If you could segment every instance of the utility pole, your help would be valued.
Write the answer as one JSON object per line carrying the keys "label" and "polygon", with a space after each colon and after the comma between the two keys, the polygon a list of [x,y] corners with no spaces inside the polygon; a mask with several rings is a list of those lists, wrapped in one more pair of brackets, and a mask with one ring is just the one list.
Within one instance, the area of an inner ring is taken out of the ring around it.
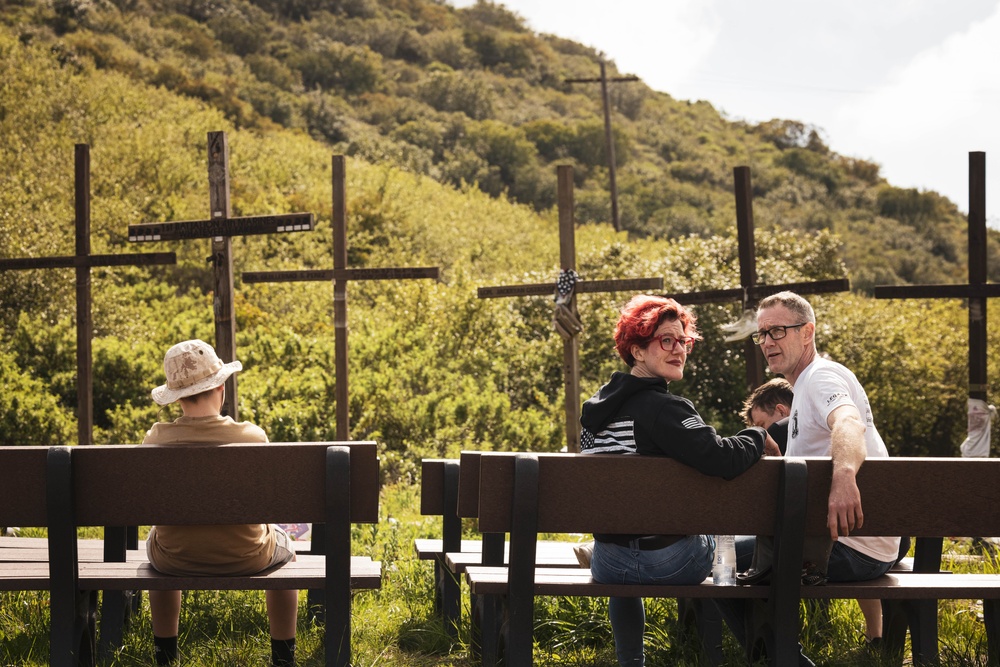
{"label": "utility pole", "polygon": [[610,103],[608,82],[622,82],[639,81],[638,77],[633,75],[609,79],[607,78],[605,61],[600,62],[600,78],[589,78],[567,79],[565,83],[591,83],[600,82],[603,103],[604,123],[607,157],[608,161],[612,216],[613,227],[617,231],[621,231],[616,178],[616,163],[610,113]]}

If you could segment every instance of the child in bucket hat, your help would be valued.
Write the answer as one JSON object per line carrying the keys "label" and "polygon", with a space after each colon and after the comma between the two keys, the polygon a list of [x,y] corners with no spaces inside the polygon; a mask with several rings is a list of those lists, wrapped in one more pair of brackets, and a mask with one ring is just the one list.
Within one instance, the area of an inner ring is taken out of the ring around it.
{"label": "child in bucket hat", "polygon": [[[224,363],[211,345],[199,340],[188,340],[172,346],[163,357],[166,383],[151,390],[152,398],[159,406],[179,402],[183,415],[172,422],[157,422],[146,434],[142,444],[165,446],[184,444],[225,444],[241,442],[269,442],[265,432],[250,422],[237,422],[221,413],[225,397],[225,382],[234,373],[243,369],[239,361]],[[146,544],[150,564],[158,571],[178,575],[236,575],[253,574],[296,559],[288,535],[278,526],[270,524],[216,526],[152,526]],[[298,590],[267,590],[266,594],[272,647],[272,665],[283,667],[295,664],[295,637]],[[181,595],[179,591],[149,591],[156,663],[164,666],[177,661]]]}
{"label": "child in bucket hat", "polygon": [[182,342],[175,345],[168,350],[164,358],[164,367],[167,383],[153,389],[151,393],[153,400],[161,406],[198,394],[223,385],[233,373],[242,370],[242,364],[238,360],[228,363],[223,363],[212,346],[200,340],[195,339]]}

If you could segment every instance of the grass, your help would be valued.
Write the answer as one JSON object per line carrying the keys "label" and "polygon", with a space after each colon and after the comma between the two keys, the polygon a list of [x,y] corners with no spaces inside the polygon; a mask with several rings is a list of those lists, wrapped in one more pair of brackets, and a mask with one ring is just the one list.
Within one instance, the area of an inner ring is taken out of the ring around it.
{"label": "grass", "polygon": [[[433,573],[430,563],[416,560],[412,546],[414,538],[439,536],[440,519],[420,516],[418,487],[400,483],[383,488],[379,524],[354,528],[355,553],[370,555],[383,562],[384,574],[382,590],[357,592],[353,605],[353,654],[355,667],[471,667],[479,663],[470,655],[467,628],[461,628],[458,639],[451,639],[433,613]],[[270,653],[264,595],[259,591],[236,592],[186,591],[182,604],[180,648],[185,667],[239,667],[268,664]],[[539,598],[536,603],[535,664],[577,667],[614,667],[616,663],[605,598]],[[806,651],[819,665],[876,667],[882,663],[862,653],[859,638],[864,623],[854,600],[837,600],[824,607],[803,603],[801,638]],[[0,594],[0,666],[41,667],[48,664],[48,593],[17,592]],[[977,667],[986,665],[986,642],[981,603],[972,599],[939,602],[939,640],[942,666]],[[699,665],[699,642],[678,632],[676,600],[646,600],[647,625],[646,632],[647,665]],[[146,596],[141,610],[128,631],[120,651],[101,667],[138,667],[152,664],[152,635]],[[323,631],[307,617],[303,590],[298,630],[298,665],[309,667],[323,665]],[[974,550],[970,541],[946,542],[946,550],[962,559],[944,565],[957,571],[984,570],[997,573],[995,561],[968,559]],[[724,632],[726,664],[740,664],[740,650],[728,630]],[[463,618],[469,618],[467,593]]]}

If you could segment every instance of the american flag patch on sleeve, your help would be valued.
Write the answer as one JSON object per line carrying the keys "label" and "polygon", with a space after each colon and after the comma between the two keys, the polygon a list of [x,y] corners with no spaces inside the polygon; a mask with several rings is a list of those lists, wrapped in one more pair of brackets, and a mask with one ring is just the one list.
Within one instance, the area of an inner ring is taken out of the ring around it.
{"label": "american flag patch on sleeve", "polygon": [[699,417],[695,416],[696,417],[690,417],[686,419],[681,422],[685,428],[692,429],[699,428],[704,425],[703,421]]}

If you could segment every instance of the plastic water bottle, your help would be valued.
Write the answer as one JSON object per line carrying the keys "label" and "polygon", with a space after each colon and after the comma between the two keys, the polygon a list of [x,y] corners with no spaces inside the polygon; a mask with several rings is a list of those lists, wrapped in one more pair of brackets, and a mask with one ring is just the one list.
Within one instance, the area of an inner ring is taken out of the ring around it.
{"label": "plastic water bottle", "polygon": [[736,585],[736,564],[735,537],[731,535],[715,535],[716,546],[712,573],[714,585]]}

